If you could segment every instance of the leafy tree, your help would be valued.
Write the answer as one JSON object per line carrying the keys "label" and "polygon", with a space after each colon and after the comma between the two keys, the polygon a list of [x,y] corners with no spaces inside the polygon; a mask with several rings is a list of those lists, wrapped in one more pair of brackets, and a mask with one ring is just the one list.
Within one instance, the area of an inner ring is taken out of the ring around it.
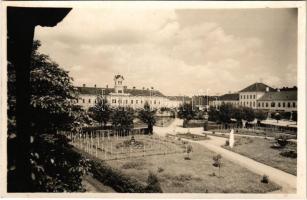
{"label": "leafy tree", "polygon": [[147,185],[145,189],[146,192],[149,193],[161,193],[163,192],[159,182],[158,178],[154,173],[150,171],[148,177],[147,181]]}
{"label": "leafy tree", "polygon": [[278,122],[281,118],[281,115],[278,113],[276,113],[271,117],[277,121],[277,124]]}
{"label": "leafy tree", "polygon": [[154,116],[156,112],[155,110],[151,111],[150,107],[147,101],[144,106],[144,109],[140,110],[139,113],[138,118],[139,116],[140,120],[147,124],[148,128],[148,132],[149,134],[153,134],[153,126],[155,125],[156,121]]}
{"label": "leafy tree", "polygon": [[188,103],[184,103],[184,104],[179,106],[178,114],[179,118],[184,119],[184,123],[183,125],[187,124],[191,119],[195,119],[193,118],[197,115],[196,114],[192,107],[192,104]]}
{"label": "leafy tree", "polygon": [[219,121],[219,112],[216,108],[211,106],[209,109],[208,113],[209,117],[209,119],[207,120],[217,122]]}
{"label": "leafy tree", "polygon": [[236,119],[237,127],[239,127],[243,118],[244,118],[243,108],[241,107],[239,107],[235,108],[234,106],[231,117],[235,119]]}
{"label": "leafy tree", "polygon": [[115,109],[114,110],[111,115],[112,124],[115,129],[121,134],[128,134],[133,127],[133,123],[134,115],[133,109],[120,107]]}
{"label": "leafy tree", "polygon": [[249,122],[250,122],[254,121],[255,117],[255,114],[253,109],[248,107],[243,107],[243,119]]}
{"label": "leafy tree", "polygon": [[292,119],[293,121],[297,121],[297,112],[295,111],[293,112],[292,113]]}
{"label": "leafy tree", "polygon": [[255,113],[255,118],[260,122],[266,119],[267,117],[267,113],[261,110],[256,110]]}
{"label": "leafy tree", "polygon": [[109,104],[108,104],[107,100],[102,97],[103,96],[98,96],[97,99],[96,103],[97,102],[94,106],[89,108],[89,111],[90,115],[94,120],[98,121],[101,125],[106,126],[107,122],[110,120],[110,116],[112,111]]}
{"label": "leafy tree", "polygon": [[222,158],[223,157],[219,154],[215,156],[213,156],[213,161],[214,161],[213,165],[214,167],[218,167],[219,169],[219,177],[220,175],[220,169],[222,164],[221,160]]}
{"label": "leafy tree", "polygon": [[233,110],[233,106],[230,104],[223,104],[220,106],[219,113],[219,119],[223,124],[228,125],[226,124],[230,123]]}
{"label": "leafy tree", "polygon": [[190,159],[190,153],[191,153],[193,149],[191,144],[188,144],[186,148],[187,158],[189,161]]}
{"label": "leafy tree", "polygon": [[[68,76],[68,72],[60,68],[58,64],[53,61],[46,55],[39,53],[38,49],[41,45],[39,41],[34,41],[31,57],[30,74],[31,113],[30,117],[32,134],[31,142],[33,146],[30,156],[30,160],[32,172],[31,175],[35,191],[40,192],[77,191],[83,191],[81,180],[83,173],[87,170],[84,159],[77,154],[73,153],[66,137],[61,135],[60,131],[75,131],[87,121],[88,117],[80,107],[74,105],[73,102],[76,98],[76,92],[71,82],[72,78]],[[15,86],[16,82],[14,65],[8,64],[8,76],[9,80],[8,119],[9,126],[8,133],[9,137],[14,135],[16,125],[15,120],[16,101],[15,94]],[[15,179],[14,162],[13,158],[9,152],[8,165],[8,176],[9,182],[19,182]],[[14,191],[14,185],[9,185],[9,190]]]}

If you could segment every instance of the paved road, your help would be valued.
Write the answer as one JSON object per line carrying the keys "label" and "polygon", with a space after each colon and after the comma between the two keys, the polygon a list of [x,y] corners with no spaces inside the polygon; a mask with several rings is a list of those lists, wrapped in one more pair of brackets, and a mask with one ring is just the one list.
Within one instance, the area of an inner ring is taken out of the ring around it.
{"label": "paved road", "polygon": [[[278,184],[282,186],[281,193],[296,193],[297,184],[297,178],[293,175],[280,170],[261,163],[241,155],[225,149],[221,147],[224,143],[225,145],[226,138],[210,136],[210,140],[200,141],[189,141],[194,142],[199,144],[203,146],[212,151],[222,155],[222,157],[232,161],[250,170],[251,171],[260,175],[265,175],[269,176],[269,179]],[[181,126],[183,121],[179,119],[175,119],[174,122],[167,127],[154,127],[154,133],[164,137],[167,134],[186,133],[189,131],[194,134],[203,134],[203,128],[192,128],[188,129]]]}

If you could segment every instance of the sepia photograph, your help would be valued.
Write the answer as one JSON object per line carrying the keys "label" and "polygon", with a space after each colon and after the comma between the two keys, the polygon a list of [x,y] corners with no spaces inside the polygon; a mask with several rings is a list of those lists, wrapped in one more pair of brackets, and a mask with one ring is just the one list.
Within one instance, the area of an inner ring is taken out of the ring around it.
{"label": "sepia photograph", "polygon": [[181,3],[99,2],[84,4],[75,2],[49,4],[41,2],[20,4],[7,2],[1,6],[5,14],[2,24],[6,31],[2,31],[2,40],[5,44],[4,67],[1,71],[1,122],[2,126],[1,171],[5,181],[1,186],[6,195],[38,194],[42,197],[57,193],[68,195],[80,194],[107,197],[135,197],[139,194],[151,193],[140,197],[149,198],[152,193],[173,195],[180,198],[201,197],[217,194],[244,194],[246,198],[258,197],[285,198],[293,197],[298,198],[306,197],[306,133],[305,42],[305,16],[305,2],[291,2],[265,4],[248,2],[232,4],[211,4],[207,2]]}

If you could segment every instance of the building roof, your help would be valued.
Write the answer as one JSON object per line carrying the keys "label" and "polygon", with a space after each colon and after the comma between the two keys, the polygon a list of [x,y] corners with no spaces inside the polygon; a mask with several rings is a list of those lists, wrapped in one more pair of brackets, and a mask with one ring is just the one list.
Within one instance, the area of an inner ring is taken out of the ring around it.
{"label": "building roof", "polygon": [[102,94],[102,88],[92,87],[76,87],[78,93],[82,94],[91,95],[97,95]]}
{"label": "building roof", "polygon": [[168,99],[174,101],[188,101],[186,102],[191,101],[191,98],[187,96],[167,96]]}
{"label": "building roof", "polygon": [[[93,95],[97,95],[102,94],[102,90],[104,95],[108,95],[111,93],[115,92],[114,88],[107,88],[89,87],[76,87],[77,91],[81,94]],[[123,90],[125,93],[129,93],[134,96],[157,96],[164,97],[164,96],[161,92],[157,90],[141,89],[127,89],[127,88]]]}
{"label": "building roof", "polygon": [[239,101],[239,94],[237,93],[227,93],[229,94],[225,94],[219,97],[219,100],[222,101]]}
{"label": "building roof", "polygon": [[275,91],[275,89],[263,83],[255,83],[241,90],[240,92],[266,92],[266,88],[269,88],[269,91]]}
{"label": "building roof", "polygon": [[262,97],[257,100],[259,101],[296,101],[297,99],[297,91],[281,91],[279,92],[269,92],[265,93]]}

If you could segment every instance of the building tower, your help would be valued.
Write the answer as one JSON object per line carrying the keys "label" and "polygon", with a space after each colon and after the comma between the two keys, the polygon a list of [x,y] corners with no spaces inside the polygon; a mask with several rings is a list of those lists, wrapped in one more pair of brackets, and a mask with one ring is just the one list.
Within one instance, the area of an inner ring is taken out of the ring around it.
{"label": "building tower", "polygon": [[123,84],[124,78],[122,75],[115,75],[114,78],[114,87],[115,93],[124,93],[124,88]]}

